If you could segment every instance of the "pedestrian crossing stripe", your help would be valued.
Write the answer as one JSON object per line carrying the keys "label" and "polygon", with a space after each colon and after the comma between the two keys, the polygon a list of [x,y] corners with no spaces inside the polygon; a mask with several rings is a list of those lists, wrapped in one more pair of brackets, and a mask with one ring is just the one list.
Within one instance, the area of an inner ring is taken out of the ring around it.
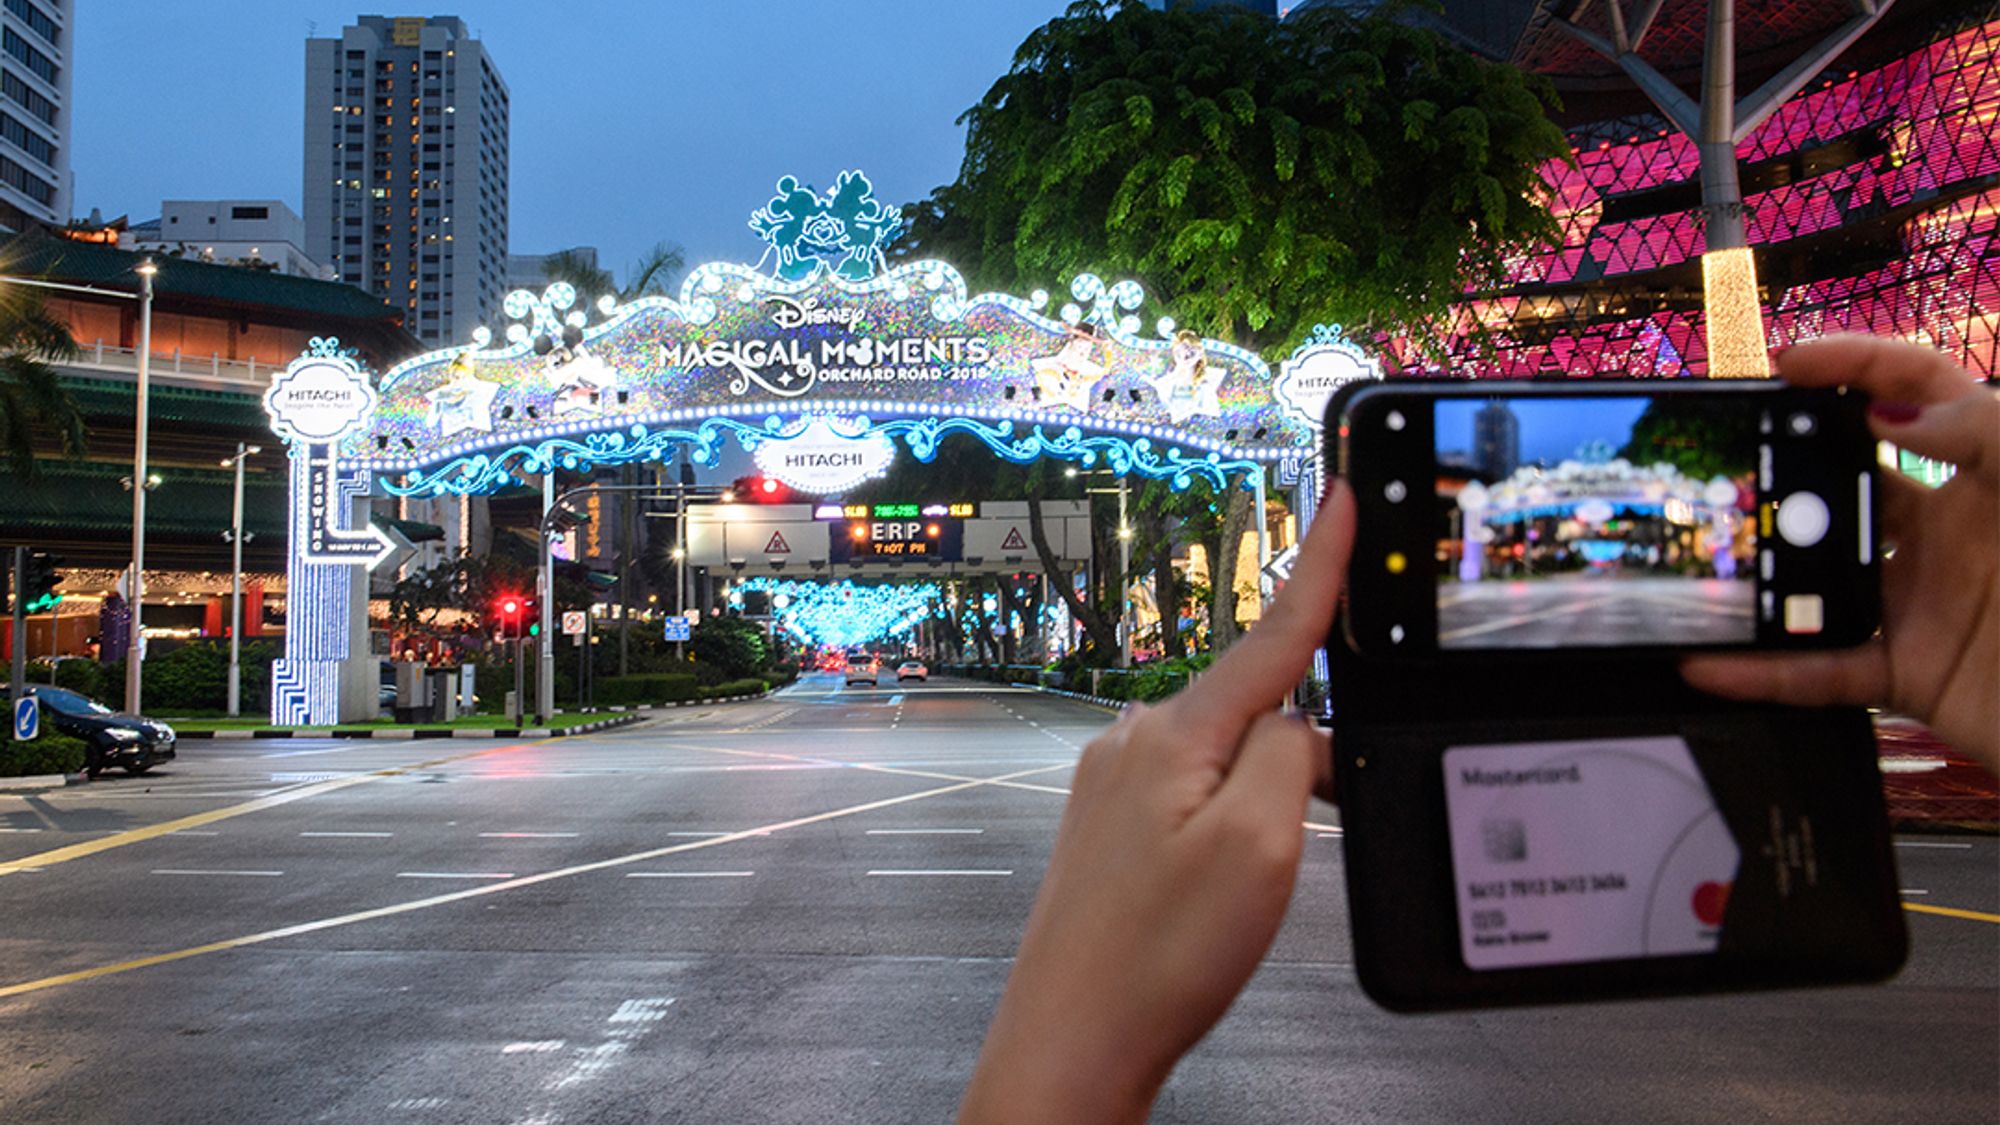
{"label": "pedestrian crossing stripe", "polygon": [[1001,550],[1025,550],[1027,546],[1018,527],[1011,527],[1001,546]]}
{"label": "pedestrian crossing stripe", "polygon": [[792,549],[783,536],[781,531],[775,531],[763,551],[767,554],[776,554],[791,553]]}

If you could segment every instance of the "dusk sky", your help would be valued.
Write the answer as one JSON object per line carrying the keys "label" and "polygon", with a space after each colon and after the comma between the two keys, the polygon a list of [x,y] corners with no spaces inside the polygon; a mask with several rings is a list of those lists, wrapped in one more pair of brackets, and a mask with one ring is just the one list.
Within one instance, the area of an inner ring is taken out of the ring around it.
{"label": "dusk sky", "polygon": [[709,260],[755,261],[761,248],[744,223],[787,172],[825,188],[843,168],[864,169],[885,201],[911,203],[956,176],[964,130],[953,122],[1006,70],[1021,39],[1064,9],[1066,0],[657,0],[653,2],[470,0],[404,9],[263,0],[194,0],[154,4],[81,0],[75,18],[73,163],[77,212],[154,219],[163,199],[275,198],[301,209],[304,43],[309,34],[333,38],[358,15],[457,15],[483,40],[508,85],[511,103],[511,243],[515,254],[594,244],[621,282],[627,266],[662,238],[684,245],[690,265]]}
{"label": "dusk sky", "polygon": [[[1616,449],[1630,440],[1632,426],[1645,409],[1648,399],[1636,395],[1589,399],[1511,400],[1509,404],[1519,422],[1520,456],[1523,463],[1541,461],[1551,465],[1572,457],[1579,446],[1600,438]],[[1435,444],[1438,452],[1469,451],[1473,448],[1473,416],[1492,399],[1440,401],[1435,408]]]}

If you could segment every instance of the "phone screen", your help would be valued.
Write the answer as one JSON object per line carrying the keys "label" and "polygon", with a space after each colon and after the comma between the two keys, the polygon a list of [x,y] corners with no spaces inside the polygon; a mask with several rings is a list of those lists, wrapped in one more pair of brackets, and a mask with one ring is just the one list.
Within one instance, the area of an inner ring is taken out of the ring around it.
{"label": "phone screen", "polygon": [[1441,523],[1436,594],[1438,648],[1446,650],[1746,644],[1757,639],[1757,538],[1758,412],[1722,395],[1507,396],[1438,399],[1434,405],[1435,480]]}

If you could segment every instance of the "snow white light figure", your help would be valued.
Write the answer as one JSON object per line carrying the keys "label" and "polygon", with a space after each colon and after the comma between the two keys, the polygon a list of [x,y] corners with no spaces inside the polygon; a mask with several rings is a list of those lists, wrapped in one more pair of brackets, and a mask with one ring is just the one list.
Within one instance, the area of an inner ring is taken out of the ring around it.
{"label": "snow white light figure", "polygon": [[1032,360],[1030,366],[1033,372],[1037,400],[1047,406],[1066,406],[1080,412],[1088,412],[1091,404],[1091,390],[1108,370],[1094,358],[1098,338],[1093,329],[1072,325],[1068,327],[1069,338],[1057,354]]}
{"label": "snow white light figure", "polygon": [[1150,383],[1167,409],[1172,422],[1179,425],[1194,416],[1221,417],[1222,410],[1218,395],[1223,373],[1219,368],[1211,375],[1205,349],[1198,335],[1187,328],[1176,332],[1169,356],[1169,369]]}

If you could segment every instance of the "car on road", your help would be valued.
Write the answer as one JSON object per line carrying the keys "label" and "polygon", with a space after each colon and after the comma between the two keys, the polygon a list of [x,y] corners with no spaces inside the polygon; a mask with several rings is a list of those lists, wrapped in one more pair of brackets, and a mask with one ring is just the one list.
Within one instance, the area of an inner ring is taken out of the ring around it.
{"label": "car on road", "polygon": [[864,654],[856,654],[849,657],[846,663],[844,676],[846,686],[864,683],[872,687],[878,685],[879,665],[874,657]]}
{"label": "car on road", "polygon": [[896,670],[896,679],[899,684],[907,679],[914,679],[923,682],[927,682],[928,672],[927,666],[920,661],[909,660],[901,663]]}
{"label": "car on road", "polygon": [[[133,775],[142,774],[153,766],[176,757],[176,734],[169,724],[115,711],[72,690],[39,684],[24,689],[26,694],[36,698],[45,718],[58,732],[77,738],[92,746],[101,768],[118,767]],[[92,777],[98,770],[89,770]]]}

